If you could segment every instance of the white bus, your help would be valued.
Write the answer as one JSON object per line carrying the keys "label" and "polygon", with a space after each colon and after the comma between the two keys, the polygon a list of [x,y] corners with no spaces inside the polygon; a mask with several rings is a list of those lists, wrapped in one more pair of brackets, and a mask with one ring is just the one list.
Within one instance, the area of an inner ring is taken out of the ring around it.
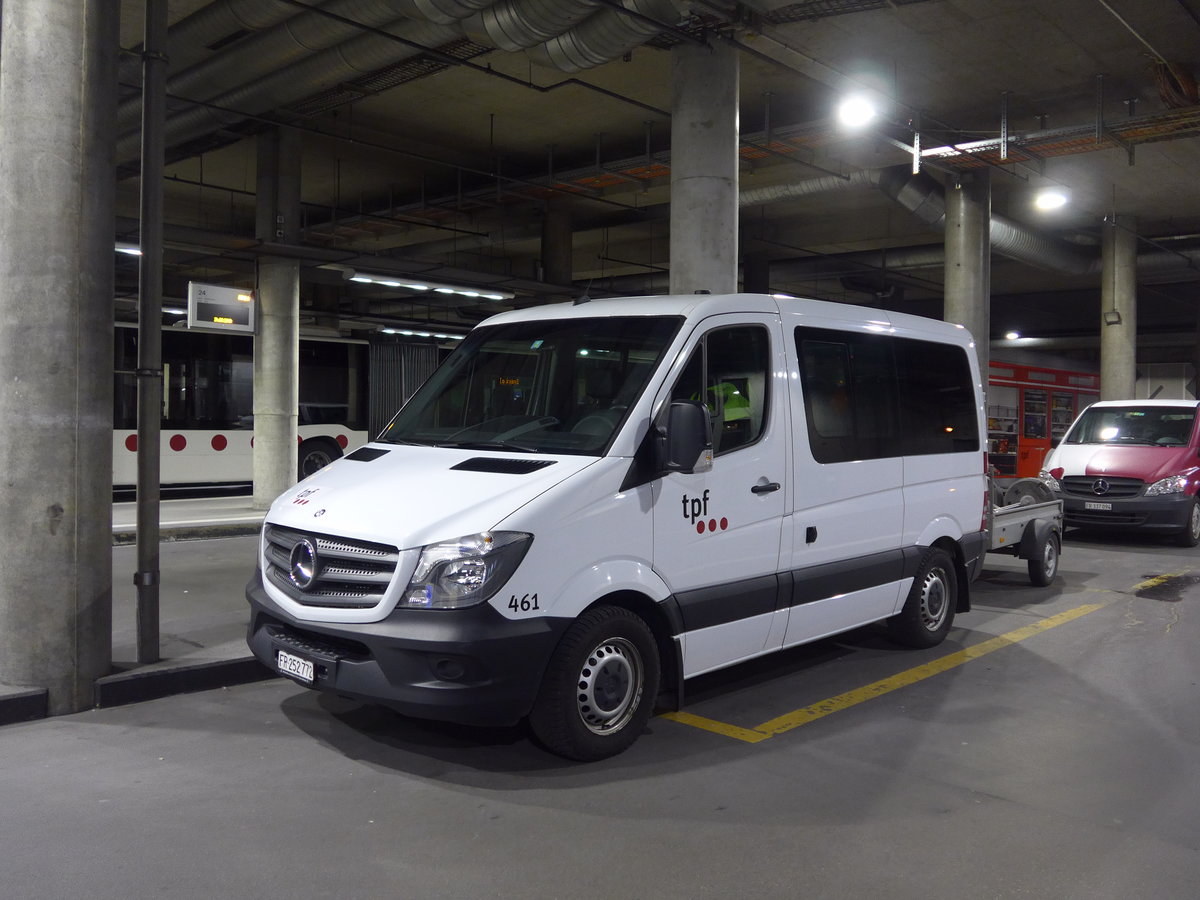
{"label": "white bus", "polygon": [[[218,485],[243,485],[252,481],[253,412],[252,398],[253,340],[251,335],[177,328],[162,329],[163,408],[160,443],[161,485],[182,488]],[[366,442],[372,421],[379,419],[379,428],[437,364],[438,348],[429,344],[401,344],[391,340],[375,346],[361,339],[301,338],[299,352],[298,478],[303,478]],[[113,486],[120,491],[137,483],[137,326],[117,322],[114,341]],[[372,372],[390,383],[375,392],[378,412],[370,404],[369,387]]]}

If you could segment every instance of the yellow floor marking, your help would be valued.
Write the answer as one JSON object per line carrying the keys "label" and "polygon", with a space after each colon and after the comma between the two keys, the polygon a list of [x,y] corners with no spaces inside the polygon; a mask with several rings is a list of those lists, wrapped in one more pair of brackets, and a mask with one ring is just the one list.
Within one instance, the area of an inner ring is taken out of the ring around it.
{"label": "yellow floor marking", "polygon": [[1187,572],[1181,572],[1179,573],[1170,573],[1157,576],[1135,585],[1131,588],[1131,592],[1135,592],[1158,586],[1171,580],[1171,579],[1181,577],[1187,574]]}
{"label": "yellow floor marking", "polygon": [[1107,606],[1107,602],[1083,605],[993,638],[933,661],[825,700],[811,706],[793,711],[765,722],[752,729],[747,729],[684,712],[667,713],[662,717],[746,742],[754,743],[791,730],[807,723],[941,673]]}
{"label": "yellow floor marking", "polygon": [[683,724],[729,737],[749,743],[755,743],[768,739],[771,735],[743,728],[690,713],[682,711],[662,713],[661,717]]}

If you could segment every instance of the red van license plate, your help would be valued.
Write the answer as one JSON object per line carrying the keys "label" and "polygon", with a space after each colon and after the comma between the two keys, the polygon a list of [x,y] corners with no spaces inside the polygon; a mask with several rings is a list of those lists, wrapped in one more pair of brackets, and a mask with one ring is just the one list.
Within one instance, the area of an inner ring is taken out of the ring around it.
{"label": "red van license plate", "polygon": [[1085,501],[1084,508],[1088,510],[1111,511],[1112,509],[1112,502],[1101,502]]}

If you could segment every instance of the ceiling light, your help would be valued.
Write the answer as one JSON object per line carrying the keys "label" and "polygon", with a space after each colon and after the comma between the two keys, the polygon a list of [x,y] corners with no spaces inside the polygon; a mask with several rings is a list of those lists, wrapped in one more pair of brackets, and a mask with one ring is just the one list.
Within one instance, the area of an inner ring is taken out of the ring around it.
{"label": "ceiling light", "polygon": [[496,301],[514,299],[517,295],[511,292],[491,289],[482,290],[477,286],[459,285],[412,279],[397,280],[397,276],[359,272],[337,265],[328,265],[321,268],[331,268],[340,270],[344,276],[351,281],[363,284],[374,284],[384,287],[418,291],[431,291],[448,295],[457,295],[474,299],[480,298]]}
{"label": "ceiling light", "polygon": [[134,244],[118,242],[115,246],[115,252],[133,256],[141,256],[142,254],[140,247]]}
{"label": "ceiling light", "polygon": [[852,95],[842,100],[837,109],[837,116],[840,123],[851,128],[861,128],[875,118],[877,111],[874,103],[864,95]]}
{"label": "ceiling light", "polygon": [[1019,332],[1015,331],[1008,331],[1005,335],[1005,340],[1013,341],[1018,340],[1021,336]]}
{"label": "ceiling light", "polygon": [[1038,192],[1035,198],[1035,205],[1038,209],[1046,211],[1054,210],[1064,207],[1069,200],[1065,192],[1058,188],[1047,188]]}

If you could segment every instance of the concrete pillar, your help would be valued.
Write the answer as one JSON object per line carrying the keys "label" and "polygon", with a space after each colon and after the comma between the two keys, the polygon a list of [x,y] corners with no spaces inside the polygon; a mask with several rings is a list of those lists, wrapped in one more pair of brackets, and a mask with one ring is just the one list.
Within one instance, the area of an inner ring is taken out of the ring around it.
{"label": "concrete pillar", "polygon": [[986,169],[960,174],[957,182],[946,191],[945,262],[944,275],[944,321],[965,325],[975,339],[982,379],[986,387],[990,350],[990,220],[991,211],[990,172]]}
{"label": "concrete pillar", "polygon": [[1100,400],[1133,398],[1136,384],[1136,349],[1137,327],[1136,278],[1137,223],[1135,217],[1120,215],[1104,223],[1102,235],[1101,318],[1100,331]]}
{"label": "concrete pillar", "polygon": [[[297,481],[297,427],[299,367],[299,264],[291,258],[263,256],[258,260],[257,287],[258,314],[253,363],[254,452],[253,457],[253,506],[265,510],[277,496]],[[260,240],[279,243],[297,243],[299,235],[300,211],[300,152],[298,132],[282,127],[259,136],[258,155],[256,227]]]}
{"label": "concrete pillar", "polygon": [[543,218],[541,240],[542,280],[547,284],[569,286],[573,279],[573,239],[571,214],[564,201],[558,198],[552,198],[547,202]]}
{"label": "concrete pillar", "polygon": [[74,712],[94,705],[94,680],[110,671],[111,656],[112,305],[115,177],[113,156],[119,18],[108,0],[4,0],[0,48],[0,322],[0,461],[0,547],[0,683],[46,689],[50,714]]}
{"label": "concrete pillar", "polygon": [[721,42],[709,47],[685,43],[672,48],[670,293],[690,293],[703,289],[715,294],[736,292],[738,284],[737,262],[739,159],[739,74],[737,50]]}

